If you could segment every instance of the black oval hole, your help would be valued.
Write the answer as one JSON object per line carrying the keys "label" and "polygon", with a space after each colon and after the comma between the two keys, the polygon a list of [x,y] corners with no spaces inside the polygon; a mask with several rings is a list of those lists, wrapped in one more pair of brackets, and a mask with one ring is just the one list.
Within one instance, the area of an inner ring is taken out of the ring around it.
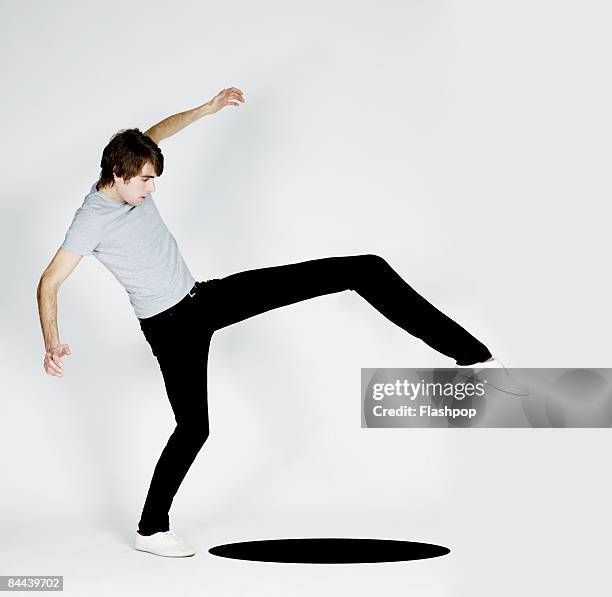
{"label": "black oval hole", "polygon": [[350,538],[296,538],[253,541],[234,543],[217,546],[209,549],[209,554],[234,559],[268,562],[289,563],[330,564],[365,563],[407,561],[438,557],[451,553],[449,548],[432,544],[397,540]]}

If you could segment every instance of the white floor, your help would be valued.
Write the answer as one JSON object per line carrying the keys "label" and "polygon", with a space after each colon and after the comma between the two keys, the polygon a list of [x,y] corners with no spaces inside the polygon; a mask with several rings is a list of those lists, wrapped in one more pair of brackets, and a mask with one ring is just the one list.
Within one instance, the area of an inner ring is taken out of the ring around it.
{"label": "white floor", "polygon": [[[199,551],[191,558],[164,558],[131,550],[132,530],[107,527],[106,523],[69,522],[30,526],[20,525],[4,532],[0,550],[1,574],[64,575],[64,594],[97,596],[116,595],[213,595],[217,597],[241,595],[332,595],[342,589],[358,596],[387,595],[449,596],[504,595],[611,595],[612,583],[608,571],[610,549],[608,511],[597,510],[597,499],[580,504],[559,497],[547,510],[545,492],[529,486],[507,494],[507,501],[499,500],[503,487],[482,488],[467,502],[449,500],[449,508],[437,513],[408,513],[400,519],[384,518],[384,508],[373,508],[371,515],[355,519],[323,518],[283,520],[267,518],[214,521],[214,526],[194,523],[173,528]],[[362,537],[427,541],[448,546],[452,551],[446,556],[428,560],[374,564],[326,565],[263,563],[225,559],[208,554],[208,549],[220,544],[245,540],[319,536],[324,537]],[[533,513],[543,508],[551,514],[535,523]]]}

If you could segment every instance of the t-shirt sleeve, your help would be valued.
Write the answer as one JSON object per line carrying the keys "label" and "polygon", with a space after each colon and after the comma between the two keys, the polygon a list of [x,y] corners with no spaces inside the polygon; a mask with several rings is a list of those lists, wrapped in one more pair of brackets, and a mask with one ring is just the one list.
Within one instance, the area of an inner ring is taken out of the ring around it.
{"label": "t-shirt sleeve", "polygon": [[61,246],[67,250],[83,256],[91,255],[93,251],[101,241],[103,224],[102,219],[96,208],[91,206],[82,206],[77,209]]}

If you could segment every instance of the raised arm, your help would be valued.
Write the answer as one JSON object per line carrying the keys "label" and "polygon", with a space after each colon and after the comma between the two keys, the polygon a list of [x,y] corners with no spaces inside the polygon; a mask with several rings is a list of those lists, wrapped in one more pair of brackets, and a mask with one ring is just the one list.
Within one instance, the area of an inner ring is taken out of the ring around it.
{"label": "raised arm", "polygon": [[228,105],[233,105],[238,106],[240,102],[244,102],[243,92],[239,89],[233,87],[223,90],[208,102],[193,109],[172,115],[166,118],[143,132],[157,143],[166,138],[178,132],[203,116],[214,114],[222,108]]}

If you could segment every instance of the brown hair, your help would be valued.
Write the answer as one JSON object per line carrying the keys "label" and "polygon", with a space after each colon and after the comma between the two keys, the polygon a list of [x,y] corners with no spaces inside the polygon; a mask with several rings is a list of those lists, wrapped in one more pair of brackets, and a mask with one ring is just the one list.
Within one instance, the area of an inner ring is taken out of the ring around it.
{"label": "brown hair", "polygon": [[135,176],[139,175],[142,169],[147,162],[151,163],[157,176],[161,176],[163,171],[164,159],[160,148],[152,139],[136,128],[122,129],[115,134],[104,149],[101,160],[101,173],[95,189],[114,185],[113,171],[116,176],[128,180]]}

